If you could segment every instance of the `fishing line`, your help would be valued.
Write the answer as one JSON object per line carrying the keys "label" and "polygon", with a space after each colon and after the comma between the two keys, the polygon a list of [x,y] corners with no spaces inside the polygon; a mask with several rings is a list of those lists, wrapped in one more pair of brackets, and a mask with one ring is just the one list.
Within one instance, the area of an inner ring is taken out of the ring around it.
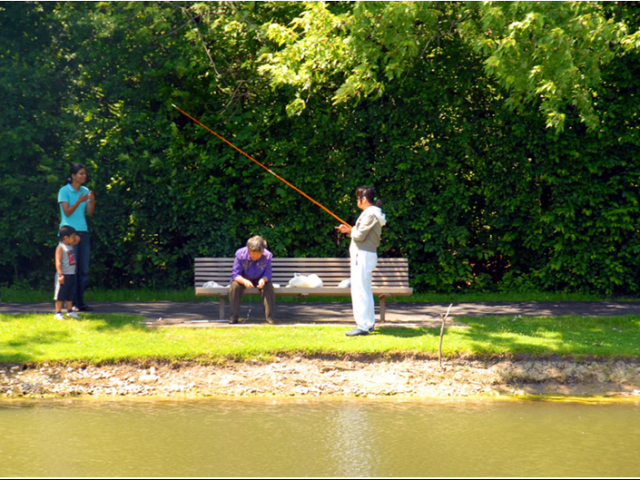
{"label": "fishing line", "polygon": [[258,165],[296,191],[312,202],[320,207],[343,224],[350,226],[350,225],[328,209],[295,186],[275,173],[270,169],[250,156],[239,148],[193,117],[174,104],[171,105],[183,114],[210,132],[244,155]]}

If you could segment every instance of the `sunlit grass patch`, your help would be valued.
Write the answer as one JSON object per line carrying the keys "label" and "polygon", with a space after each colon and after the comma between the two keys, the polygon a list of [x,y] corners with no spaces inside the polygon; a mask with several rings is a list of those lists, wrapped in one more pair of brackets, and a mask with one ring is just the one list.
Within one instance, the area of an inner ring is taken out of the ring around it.
{"label": "sunlit grass patch", "polygon": [[478,353],[527,353],[537,355],[553,354],[560,355],[583,355],[629,357],[640,355],[640,316],[592,317],[569,316],[559,317],[520,317],[498,316],[494,317],[468,317],[462,320],[473,328],[459,333],[471,343],[470,347]]}
{"label": "sunlit grass patch", "polygon": [[[149,359],[168,361],[193,360],[207,362],[231,360],[271,359],[278,355],[296,356],[329,355],[343,356],[358,355],[414,355],[437,356],[440,333],[439,329],[380,327],[370,336],[348,337],[344,335],[352,326],[341,327],[316,325],[302,326],[251,326],[231,328],[148,328],[141,316],[110,314],[84,314],[81,320],[54,320],[52,314],[26,314],[22,315],[0,315],[0,362],[65,362],[84,361],[92,363],[134,361]],[[640,353],[640,317],[479,317],[457,318],[471,328],[448,328],[444,337],[443,354],[448,357],[466,355],[482,357],[499,355],[566,356],[637,357]]]}

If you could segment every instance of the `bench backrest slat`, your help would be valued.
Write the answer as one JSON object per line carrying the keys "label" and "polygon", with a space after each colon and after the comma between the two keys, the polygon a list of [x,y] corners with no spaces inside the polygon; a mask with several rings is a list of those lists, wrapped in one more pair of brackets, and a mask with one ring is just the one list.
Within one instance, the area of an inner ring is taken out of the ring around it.
{"label": "bench backrest slat", "polygon": [[[327,287],[336,287],[342,281],[350,277],[350,266],[348,258],[274,258],[272,262],[273,274],[273,282],[281,284],[283,288],[296,273],[303,275],[316,274],[323,280],[323,284]],[[409,287],[409,270],[407,258],[379,258],[377,266],[373,273],[373,287]],[[234,258],[222,258],[200,257],[195,259],[195,287],[200,288],[205,282],[214,281],[222,286],[229,285]]]}

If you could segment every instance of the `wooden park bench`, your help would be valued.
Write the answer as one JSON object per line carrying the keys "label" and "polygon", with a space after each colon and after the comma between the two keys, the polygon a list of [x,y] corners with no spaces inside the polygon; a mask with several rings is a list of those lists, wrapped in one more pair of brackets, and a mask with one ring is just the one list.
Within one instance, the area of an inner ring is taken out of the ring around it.
{"label": "wooden park bench", "polygon": [[[307,296],[351,296],[351,288],[337,288],[342,281],[350,278],[350,267],[349,258],[273,258],[272,263],[273,278],[272,282],[281,286],[275,289],[276,296],[282,295]],[[229,295],[229,286],[234,258],[219,258],[201,257],[195,259],[195,278],[196,296],[220,296],[220,319],[225,319],[225,300]],[[385,299],[389,296],[410,296],[414,291],[409,285],[409,275],[408,260],[404,258],[379,258],[376,268],[373,273],[373,295],[380,298],[380,321],[385,322]],[[303,275],[316,274],[323,280],[323,288],[309,288],[287,287],[290,279],[294,277],[294,272]],[[224,286],[219,288],[203,288],[204,284],[211,281]],[[245,289],[245,295],[259,295],[260,291],[256,288]]]}

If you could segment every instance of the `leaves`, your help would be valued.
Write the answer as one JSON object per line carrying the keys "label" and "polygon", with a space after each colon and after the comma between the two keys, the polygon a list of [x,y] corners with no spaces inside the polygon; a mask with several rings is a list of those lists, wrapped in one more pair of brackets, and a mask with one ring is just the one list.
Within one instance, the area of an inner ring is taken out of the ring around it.
{"label": "leaves", "polygon": [[192,285],[194,256],[230,256],[252,235],[262,233],[277,256],[347,256],[349,239],[335,234],[333,218],[170,106],[173,102],[351,223],[359,213],[352,196],[357,186],[372,185],[377,189],[389,221],[383,232],[380,255],[409,257],[412,283],[418,291],[501,290],[563,290],[635,295],[639,292],[640,248],[637,223],[640,152],[638,30],[640,22],[632,4],[585,2],[319,2],[47,3],[3,3],[0,24],[0,99],[6,107],[0,130],[0,186],[1,284],[27,278],[33,286],[49,287],[59,214],[55,198],[72,162],[86,162],[98,205],[90,224],[92,239],[91,281],[109,287],[182,287]]}
{"label": "leaves", "polygon": [[[334,13],[326,2],[307,2],[305,10],[287,26],[272,22],[267,28],[268,35],[280,48],[277,52],[263,55],[260,71],[269,75],[273,85],[290,85],[311,95],[323,84],[334,90],[333,100],[337,104],[367,97],[379,98],[392,82],[406,74],[430,48],[435,55],[445,53],[455,34],[485,57],[486,70],[507,90],[512,107],[524,108],[526,104],[538,104],[548,127],[560,133],[564,128],[567,108],[576,108],[586,126],[593,130],[601,123],[591,100],[601,82],[601,69],[623,51],[638,48],[638,33],[629,34],[626,24],[612,20],[597,2],[488,2],[481,4],[426,2],[355,2],[349,12]],[[290,111],[297,114],[299,109],[292,106]]]}

